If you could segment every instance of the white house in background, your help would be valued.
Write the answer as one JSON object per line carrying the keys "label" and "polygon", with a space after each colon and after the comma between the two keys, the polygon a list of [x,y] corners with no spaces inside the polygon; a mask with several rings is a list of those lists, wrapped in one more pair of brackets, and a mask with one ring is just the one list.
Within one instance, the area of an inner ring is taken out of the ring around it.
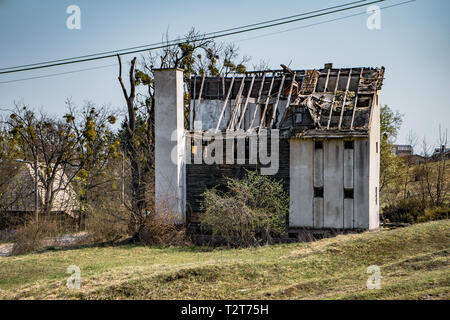
{"label": "white house in background", "polygon": [[[5,209],[6,212],[22,213],[31,213],[36,211],[35,200],[35,173],[34,164],[27,162],[17,162],[13,172],[16,172],[8,183],[8,187],[6,191],[2,196],[2,203],[9,204]],[[56,174],[51,191],[54,195],[53,203],[50,211],[56,213],[65,213],[73,217],[77,216],[80,208],[76,192],[71,185],[66,175],[60,169]],[[38,179],[38,209],[42,209],[45,199],[45,189],[40,179]],[[38,172],[41,178],[44,173],[44,164],[40,163]]]}

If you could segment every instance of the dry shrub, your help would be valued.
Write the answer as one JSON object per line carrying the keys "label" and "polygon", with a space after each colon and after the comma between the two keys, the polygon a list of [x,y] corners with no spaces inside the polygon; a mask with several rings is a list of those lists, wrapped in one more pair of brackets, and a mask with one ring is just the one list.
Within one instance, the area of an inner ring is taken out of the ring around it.
{"label": "dry shrub", "polygon": [[124,207],[118,207],[120,208],[113,209],[97,208],[89,210],[86,217],[86,230],[89,234],[88,239],[91,242],[114,241],[127,234],[128,230],[129,213]]}
{"label": "dry shrub", "polygon": [[157,205],[159,209],[157,214],[153,212],[147,216],[144,224],[139,233],[139,239],[141,243],[153,246],[171,246],[190,245],[185,226],[180,224],[176,220],[176,216],[170,208],[170,206],[164,203],[161,203]]}
{"label": "dry shrub", "polygon": [[262,176],[253,171],[248,171],[246,177],[241,180],[228,178],[226,188],[228,192],[221,192],[216,189],[207,190],[204,194],[204,200],[202,206],[204,210],[200,216],[201,227],[210,230],[213,234],[222,236],[230,247],[246,247],[271,242],[273,237],[278,237],[286,233],[286,218],[289,208],[289,199],[284,191],[281,183],[266,176]]}
{"label": "dry shrub", "polygon": [[62,231],[57,221],[54,217],[47,217],[41,216],[37,221],[36,217],[29,218],[24,224],[16,229],[15,238],[15,242],[12,251],[12,255],[17,255],[34,252],[43,248],[46,244],[45,239],[55,237],[61,234]]}
{"label": "dry shrub", "polygon": [[425,209],[424,213],[423,215],[418,217],[417,222],[422,222],[438,220],[447,219],[449,218],[450,210],[450,206],[445,206]]}
{"label": "dry shrub", "polygon": [[383,208],[382,215],[383,220],[391,222],[402,223],[413,223],[430,221],[444,219],[448,219],[450,208],[448,204],[444,204],[443,206],[435,207],[427,207],[425,202],[423,200],[414,198],[406,198],[393,203]]}

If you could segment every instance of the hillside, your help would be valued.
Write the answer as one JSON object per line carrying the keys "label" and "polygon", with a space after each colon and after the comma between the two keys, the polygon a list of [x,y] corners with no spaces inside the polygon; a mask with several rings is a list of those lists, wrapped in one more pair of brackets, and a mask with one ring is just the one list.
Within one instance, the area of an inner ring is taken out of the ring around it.
{"label": "hillside", "polygon": [[[345,235],[310,243],[286,244],[239,250],[192,248],[149,248],[140,246],[92,247],[48,251],[16,257],[0,257],[0,299],[211,299],[450,299],[450,220],[413,225],[409,227],[372,233]],[[66,288],[66,268],[70,265],[78,265],[81,269],[82,282],[80,291],[71,291]],[[368,278],[366,271],[369,265],[378,265],[381,270],[381,290],[368,290],[365,285]]]}

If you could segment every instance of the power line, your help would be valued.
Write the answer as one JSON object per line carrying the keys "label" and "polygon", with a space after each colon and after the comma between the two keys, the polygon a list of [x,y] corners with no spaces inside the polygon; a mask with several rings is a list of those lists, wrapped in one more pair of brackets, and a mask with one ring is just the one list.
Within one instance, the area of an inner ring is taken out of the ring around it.
{"label": "power line", "polygon": [[[362,12],[361,12],[345,16],[333,19],[331,19],[319,22],[306,25],[288,29],[271,33],[261,35],[253,37],[237,40],[234,42],[239,42],[251,40],[265,37],[275,35],[282,33],[293,31],[306,28],[313,26],[324,24],[337,21],[342,20],[353,17],[363,15],[368,13],[364,11]],[[380,7],[380,10],[386,9],[403,5],[417,1],[418,0],[408,0],[410,1],[406,1],[388,6]]]}
{"label": "power line", "polygon": [[[136,49],[153,47],[154,46],[167,44],[173,42],[177,42],[189,40],[186,38],[181,38],[183,39],[173,40],[138,46],[115,50],[110,51],[106,51],[98,53],[78,56],[75,57],[48,61],[37,63],[15,66],[14,67],[0,68],[0,72],[1,71],[20,68],[31,67],[40,65],[45,64],[68,61],[76,59],[80,59],[98,56],[108,54],[118,54],[123,51],[135,50]],[[316,10],[308,12],[285,17],[266,21],[247,25],[238,27],[231,28],[213,32],[204,34],[203,36],[209,36],[222,33],[236,30],[246,28],[252,27],[265,24],[284,20],[307,15],[324,11],[343,7],[362,2],[366,2],[368,0],[360,0],[336,6],[329,7],[324,9]]]}
{"label": "power line", "polygon": [[51,74],[47,75],[38,76],[27,78],[18,79],[14,80],[4,81],[0,81],[0,84],[10,83],[24,81],[36,79],[45,78],[61,75],[76,73],[86,71],[100,69],[116,66],[118,66],[115,64],[110,64],[112,65],[107,65],[77,70],[64,72]]}
{"label": "power line", "polygon": [[[306,17],[298,18],[280,22],[274,23],[267,25],[254,27],[242,30],[235,31],[217,35],[204,37],[197,40],[208,40],[243,33],[267,28],[295,22],[314,18],[348,10],[364,6],[371,4],[382,2],[387,0],[379,0],[371,2],[325,12],[312,15]],[[62,62],[53,63],[31,67],[5,71],[1,71],[0,74],[5,74],[32,70],[53,67],[62,65],[78,63],[116,57],[117,53],[99,56]],[[181,40],[172,44],[168,44],[149,48],[133,50],[125,52],[119,54],[126,55],[146,51],[150,51],[167,47],[169,46],[183,43]],[[5,68],[10,70],[12,68]]]}

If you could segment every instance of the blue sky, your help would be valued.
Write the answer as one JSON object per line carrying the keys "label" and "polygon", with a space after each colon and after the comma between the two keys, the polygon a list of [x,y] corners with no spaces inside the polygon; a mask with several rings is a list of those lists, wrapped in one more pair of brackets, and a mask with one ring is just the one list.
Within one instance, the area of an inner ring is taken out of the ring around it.
{"label": "blue sky", "polygon": [[[450,87],[450,18],[450,0],[418,0],[411,3],[381,11],[381,30],[369,30],[366,26],[367,14],[328,23],[301,28],[310,24],[365,11],[365,7],[334,15],[225,38],[222,41],[236,42],[243,54],[251,56],[255,63],[265,59],[273,68],[278,68],[280,63],[287,64],[292,60],[291,68],[320,68],[325,62],[333,62],[335,67],[386,66],[386,77],[381,94],[381,104],[387,104],[405,115],[398,143],[404,143],[410,130],[432,143],[437,139],[439,124],[445,129],[450,118],[448,94]],[[0,0],[0,68],[51,60],[159,42],[167,29],[172,37],[180,36],[193,26],[200,31],[208,32],[286,16],[340,4],[351,1],[292,1],[242,1],[231,0],[225,1],[186,0],[156,1],[132,0],[123,1],[101,0],[92,1],[84,0]],[[7,83],[1,82],[115,64],[115,59],[99,61],[0,76],[0,108],[11,108],[15,100],[57,115],[64,112],[64,102],[68,97],[78,104],[88,100],[98,104],[107,104],[124,109],[124,101],[117,78],[117,66],[39,79]],[[74,3],[81,8],[81,30],[69,30],[66,26],[66,8]],[[399,3],[405,0],[388,0],[379,4],[381,7]],[[267,34],[297,27],[300,29],[273,35]]]}

